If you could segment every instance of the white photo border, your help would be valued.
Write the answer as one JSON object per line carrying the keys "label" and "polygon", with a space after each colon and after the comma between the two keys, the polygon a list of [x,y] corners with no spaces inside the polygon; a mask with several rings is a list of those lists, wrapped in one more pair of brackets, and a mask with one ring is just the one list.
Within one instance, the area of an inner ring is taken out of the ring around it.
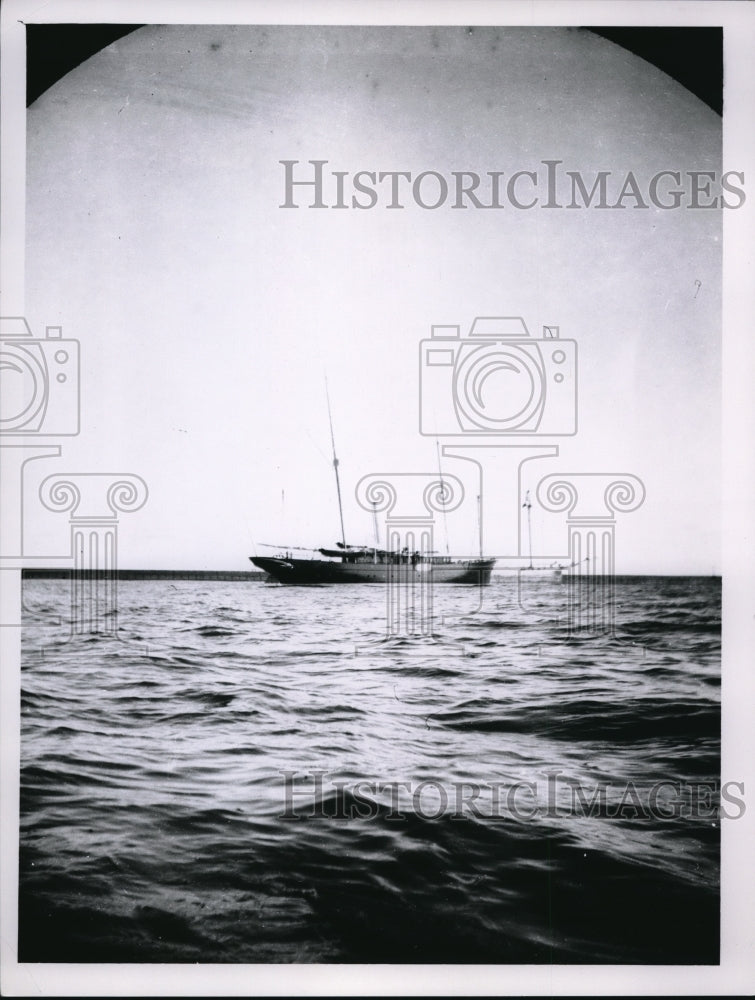
{"label": "white photo border", "polygon": [[[755,650],[755,404],[755,350],[755,283],[752,278],[755,252],[755,139],[751,125],[755,114],[755,8],[735,2],[649,2],[482,0],[277,0],[57,0],[53,5],[24,0],[6,0],[2,8],[1,109],[2,163],[0,269],[3,315],[23,315],[25,163],[25,23],[223,24],[572,25],[691,27],[723,26],[725,91],[723,127],[723,170],[744,171],[748,199],[741,209],[724,214],[723,406],[723,528],[722,781],[744,782],[748,811],[736,822],[722,823],[721,956],[720,966],[542,966],[172,965],[20,964],[16,957],[19,823],[20,629],[0,627],[0,708],[2,728],[2,909],[0,916],[2,993],[15,996],[222,995],[636,995],[748,994],[755,979],[755,868],[752,864],[752,845],[755,841],[754,769],[755,755],[755,675],[751,667]],[[0,621],[17,621],[20,611],[20,569],[0,573]]]}

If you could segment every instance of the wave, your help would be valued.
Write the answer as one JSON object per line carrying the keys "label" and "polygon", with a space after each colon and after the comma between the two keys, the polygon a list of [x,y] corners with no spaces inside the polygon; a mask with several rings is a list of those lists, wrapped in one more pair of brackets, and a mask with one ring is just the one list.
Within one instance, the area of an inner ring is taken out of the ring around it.
{"label": "wave", "polygon": [[[531,819],[413,809],[415,783],[435,778],[451,797],[459,782],[523,782],[551,768],[584,781],[676,781],[686,788],[720,782],[720,586],[677,579],[616,582],[618,635],[570,634],[563,624],[563,587],[537,591],[538,607],[523,612],[494,580],[478,613],[470,613],[469,589],[449,588],[438,596],[437,638],[423,641],[404,635],[384,641],[384,589],[290,588],[210,582],[168,590],[160,581],[137,581],[119,589],[119,639],[69,637],[64,626],[24,625],[22,664],[20,943],[22,961],[203,962],[716,963],[718,956],[718,825],[692,817],[538,815]],[[54,609],[66,606],[65,581],[45,581],[35,603]],[[307,815],[286,816],[286,773],[309,777],[291,793]],[[360,776],[383,785],[370,807],[350,790]],[[316,809],[312,774],[327,775]],[[394,800],[391,784],[406,779],[411,785]]]}

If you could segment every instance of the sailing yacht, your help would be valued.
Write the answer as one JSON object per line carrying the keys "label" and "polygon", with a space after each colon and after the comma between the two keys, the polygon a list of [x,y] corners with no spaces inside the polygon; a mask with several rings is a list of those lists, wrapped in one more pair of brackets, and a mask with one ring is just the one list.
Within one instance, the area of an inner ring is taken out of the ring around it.
{"label": "sailing yacht", "polygon": [[529,490],[526,490],[525,499],[522,506],[527,512],[528,540],[528,548],[529,562],[527,566],[519,567],[517,571],[528,578],[537,577],[542,577],[555,580],[561,580],[565,567],[556,561],[551,562],[548,566],[541,565],[537,566],[533,564],[532,547],[531,502]]}
{"label": "sailing yacht", "polygon": [[[398,575],[409,580],[415,575],[428,583],[471,584],[489,584],[495,558],[475,557],[461,558],[408,550],[394,551],[375,547],[346,544],[338,459],[336,453],[332,418],[326,384],[331,440],[341,532],[341,540],[332,548],[325,547],[311,550],[282,546],[274,556],[249,556],[253,564],[280,583],[297,585],[330,584],[385,583]],[[292,554],[304,551],[311,553],[309,557]]]}

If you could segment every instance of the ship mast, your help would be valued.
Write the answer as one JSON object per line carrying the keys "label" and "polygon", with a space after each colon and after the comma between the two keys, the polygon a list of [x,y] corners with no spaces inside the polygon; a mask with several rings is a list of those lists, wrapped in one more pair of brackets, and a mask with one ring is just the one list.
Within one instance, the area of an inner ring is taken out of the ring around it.
{"label": "ship mast", "polygon": [[477,525],[479,540],[479,554],[481,560],[483,557],[483,545],[482,522],[482,498],[481,494],[477,494]]}
{"label": "ship mast", "polygon": [[329,419],[333,459],[333,466],[335,473],[341,532],[341,537],[344,549],[346,546],[342,502],[339,473],[339,462],[336,455],[334,435],[332,418],[327,379],[327,376],[325,380],[326,395]]}
{"label": "ship mast", "polygon": [[444,529],[445,539],[446,555],[450,555],[447,521],[447,515],[445,502],[443,478],[440,454],[440,448],[438,440],[436,438],[436,448],[441,495],[443,498],[443,509]]}
{"label": "ship mast", "polygon": [[530,498],[530,491],[526,490],[525,499],[523,506],[527,511],[528,534],[529,552],[529,569],[533,569],[532,556],[532,545],[531,522],[531,508],[532,506]]}

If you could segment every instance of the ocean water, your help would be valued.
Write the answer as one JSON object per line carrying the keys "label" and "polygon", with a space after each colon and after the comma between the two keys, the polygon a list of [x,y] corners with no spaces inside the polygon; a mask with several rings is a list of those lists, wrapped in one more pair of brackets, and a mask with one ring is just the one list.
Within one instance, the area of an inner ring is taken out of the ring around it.
{"label": "ocean water", "polygon": [[385,594],[382,586],[289,588],[261,582],[132,581],[118,583],[119,630],[116,636],[69,634],[67,580],[27,580],[24,585],[19,958],[23,962],[716,963],[719,956],[720,580],[696,578],[625,578],[617,581],[616,635],[571,634],[565,619],[566,584],[544,579],[499,578],[483,591],[459,586],[436,587],[436,642],[385,638]]}

